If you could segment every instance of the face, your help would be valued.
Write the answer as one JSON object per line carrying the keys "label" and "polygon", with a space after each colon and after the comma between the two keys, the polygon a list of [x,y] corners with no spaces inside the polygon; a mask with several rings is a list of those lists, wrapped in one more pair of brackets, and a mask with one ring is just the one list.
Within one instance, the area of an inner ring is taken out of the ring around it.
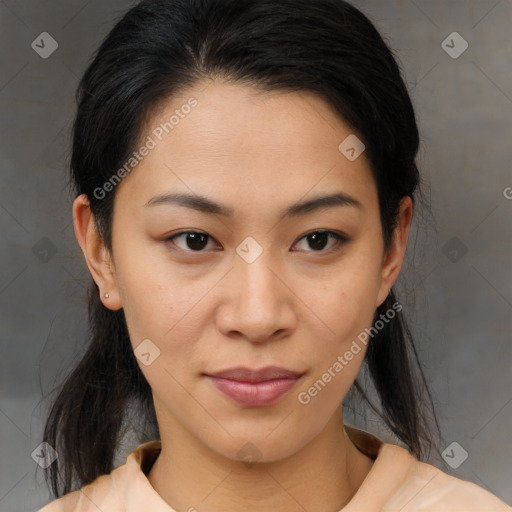
{"label": "face", "polygon": [[[250,87],[219,81],[201,82],[165,103],[151,118],[140,140],[153,146],[117,187],[114,211],[112,281],[101,286],[111,293],[105,307],[124,309],[132,345],[139,357],[137,362],[152,388],[160,428],[170,428],[231,459],[240,458],[239,450],[249,442],[256,446],[262,461],[275,461],[294,453],[318,435],[330,422],[359,371],[366,345],[358,341],[359,351],[354,350],[353,341],[372,324],[375,309],[385,298],[399,272],[405,244],[387,258],[384,251],[376,185],[364,152],[353,161],[339,150],[340,143],[355,132],[321,99],[309,93],[259,92]],[[258,392],[262,403],[230,396],[217,387],[226,381],[213,380],[206,375],[239,366],[257,370],[271,365],[298,373],[301,377]],[[157,127],[177,115],[168,134]],[[180,201],[162,197],[183,194]],[[286,393],[273,394],[282,384]]]}

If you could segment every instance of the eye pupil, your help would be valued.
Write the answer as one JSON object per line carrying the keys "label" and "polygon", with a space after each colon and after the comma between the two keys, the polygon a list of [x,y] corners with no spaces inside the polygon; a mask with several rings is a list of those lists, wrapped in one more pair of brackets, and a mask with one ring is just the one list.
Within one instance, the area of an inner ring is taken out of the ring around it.
{"label": "eye pupil", "polygon": [[201,250],[207,245],[205,242],[209,236],[202,233],[186,233],[187,241],[187,245],[190,249],[197,250]]}
{"label": "eye pupil", "polygon": [[322,233],[318,232],[310,235],[308,237],[310,241],[310,245],[313,249],[318,250],[322,250],[325,246],[328,240],[328,233]]}

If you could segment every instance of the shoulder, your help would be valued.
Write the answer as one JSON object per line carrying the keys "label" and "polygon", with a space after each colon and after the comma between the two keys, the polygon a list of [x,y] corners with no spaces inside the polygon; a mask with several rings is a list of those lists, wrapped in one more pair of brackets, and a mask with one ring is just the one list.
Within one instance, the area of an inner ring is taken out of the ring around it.
{"label": "shoulder", "polygon": [[512,512],[512,508],[488,491],[473,483],[450,475],[433,465],[421,462],[410,456],[409,462],[401,484],[389,499],[384,510],[399,510],[403,512],[411,512],[415,511],[432,512]]}
{"label": "shoulder", "polygon": [[385,512],[512,512],[512,508],[493,494],[473,483],[450,475],[430,464],[418,461],[408,450],[395,444],[385,443],[367,432],[345,426],[350,438],[360,450],[374,460],[373,466],[355,495],[342,512],[378,511]]}
{"label": "shoulder", "polygon": [[126,498],[132,492],[137,492],[142,495],[147,495],[151,490],[144,474],[145,470],[152,464],[159,452],[160,445],[158,441],[151,441],[141,445],[130,453],[125,463],[115,469],[109,474],[99,476],[92,482],[75,491],[69,493],[43,507],[37,512],[97,512],[101,510],[112,512],[124,511]]}
{"label": "shoulder", "polygon": [[97,510],[97,506],[103,505],[111,487],[111,475],[102,475],[92,482],[78,490],[71,492],[60,498],[53,501],[37,512],[88,512],[91,510]]}

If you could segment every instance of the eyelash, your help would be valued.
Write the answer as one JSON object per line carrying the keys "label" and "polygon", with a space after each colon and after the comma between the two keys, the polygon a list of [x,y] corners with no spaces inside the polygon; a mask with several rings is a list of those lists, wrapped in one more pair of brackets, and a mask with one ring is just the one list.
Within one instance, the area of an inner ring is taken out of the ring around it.
{"label": "eyelash", "polygon": [[[303,239],[314,234],[326,234],[331,236],[338,242],[335,246],[330,249],[317,251],[313,250],[304,252],[309,252],[323,254],[327,254],[334,252],[341,249],[341,245],[349,241],[349,238],[336,232],[327,230],[317,230],[304,234],[296,243],[300,242]],[[214,240],[211,236],[204,232],[196,231],[189,230],[176,233],[171,236],[167,238],[163,241],[170,242],[175,245],[172,240],[180,236],[191,234],[206,235],[209,239]],[[199,254],[207,251],[202,250],[200,251],[186,250],[182,249],[178,247],[178,250],[188,253],[195,253]],[[293,252],[299,252],[298,250]]]}

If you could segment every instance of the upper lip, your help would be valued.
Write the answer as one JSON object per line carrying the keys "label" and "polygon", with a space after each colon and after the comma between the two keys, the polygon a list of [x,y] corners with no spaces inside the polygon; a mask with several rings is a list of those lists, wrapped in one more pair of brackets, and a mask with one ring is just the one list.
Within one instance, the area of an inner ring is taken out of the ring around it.
{"label": "upper lip", "polygon": [[297,378],[304,374],[303,373],[274,366],[269,366],[258,370],[245,367],[236,367],[213,373],[208,373],[207,376],[222,378],[244,382],[261,382],[275,379],[292,378]]}

